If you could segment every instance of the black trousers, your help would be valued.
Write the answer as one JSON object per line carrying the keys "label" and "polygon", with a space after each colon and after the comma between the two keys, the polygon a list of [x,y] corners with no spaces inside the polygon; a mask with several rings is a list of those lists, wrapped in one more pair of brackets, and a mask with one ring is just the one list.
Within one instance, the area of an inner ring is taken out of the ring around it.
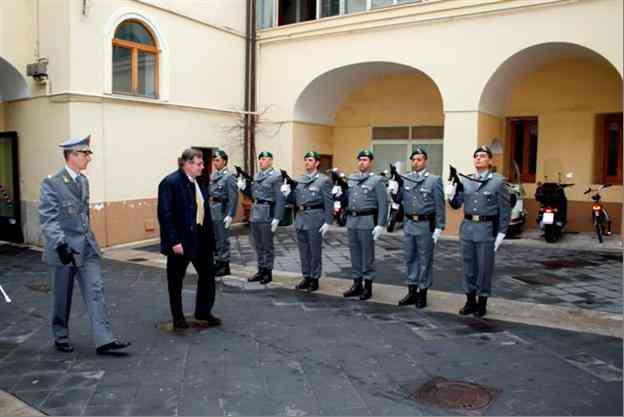
{"label": "black trousers", "polygon": [[172,317],[174,321],[184,319],[182,300],[183,281],[189,263],[193,263],[198,275],[195,309],[195,318],[199,319],[203,319],[211,315],[211,311],[214,304],[216,288],[215,283],[215,273],[213,263],[213,255],[209,252],[201,258],[190,258],[184,255],[169,255],[167,258],[167,274],[169,298]]}

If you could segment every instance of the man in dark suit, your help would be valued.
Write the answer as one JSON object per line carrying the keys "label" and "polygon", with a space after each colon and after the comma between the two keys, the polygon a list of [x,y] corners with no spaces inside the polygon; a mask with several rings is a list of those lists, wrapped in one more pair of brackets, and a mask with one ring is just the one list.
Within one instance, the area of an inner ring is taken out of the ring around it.
{"label": "man in dark suit", "polygon": [[179,169],[165,177],[159,185],[158,202],[158,219],[160,224],[161,246],[161,253],[167,256],[167,278],[171,311],[175,330],[185,329],[189,327],[184,316],[181,297],[184,276],[189,263],[193,263],[198,275],[195,312],[195,318],[204,322],[208,326],[217,326],[221,324],[221,320],[212,315],[211,311],[215,300],[215,274],[213,262],[213,253],[215,249],[213,228],[210,214],[208,186],[199,179],[204,166],[202,152],[195,149],[185,149],[178,161]]}

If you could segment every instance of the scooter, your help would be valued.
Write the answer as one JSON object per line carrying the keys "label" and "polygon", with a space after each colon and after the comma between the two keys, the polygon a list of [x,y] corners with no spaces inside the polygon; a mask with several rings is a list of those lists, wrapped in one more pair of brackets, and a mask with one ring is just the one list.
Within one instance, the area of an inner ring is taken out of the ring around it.
{"label": "scooter", "polygon": [[589,188],[583,193],[586,195],[592,192],[596,192],[591,197],[594,202],[592,206],[592,222],[595,228],[599,243],[603,243],[603,236],[609,236],[612,234],[611,230],[612,222],[608,213],[601,201],[600,191],[612,186],[612,184],[605,184],[596,189]]}
{"label": "scooter", "polygon": [[[537,218],[537,222],[540,228],[544,233],[545,240],[550,243],[554,243],[560,239],[567,221],[567,199],[564,192],[565,188],[575,185],[562,183],[559,173],[559,178],[558,182],[550,182],[538,183],[535,194],[535,198],[540,204]],[[571,172],[565,175],[565,179],[570,179],[574,176]]]}
{"label": "scooter", "polygon": [[508,181],[506,183],[510,193],[510,208],[511,206],[510,220],[507,231],[507,238],[518,238],[522,232],[526,219],[526,211],[524,210],[523,199],[526,194],[522,184],[519,168],[514,160],[514,166],[516,174],[516,178],[517,182],[515,183]]}

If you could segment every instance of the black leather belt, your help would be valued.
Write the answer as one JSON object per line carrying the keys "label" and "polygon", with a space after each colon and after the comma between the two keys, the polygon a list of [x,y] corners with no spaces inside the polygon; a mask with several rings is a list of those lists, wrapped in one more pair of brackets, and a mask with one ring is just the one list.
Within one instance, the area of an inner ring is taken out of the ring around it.
{"label": "black leather belt", "polygon": [[498,216],[492,215],[471,215],[467,214],[463,217],[467,220],[475,222],[492,222],[496,220]]}
{"label": "black leather belt", "polygon": [[421,215],[417,215],[405,214],[405,217],[415,222],[424,221],[429,221],[434,217],[435,213],[430,213],[432,214]]}
{"label": "black leather belt", "polygon": [[355,217],[359,216],[376,215],[378,211],[379,210],[374,209],[362,210],[353,210],[349,209],[345,212],[349,215]]}
{"label": "black leather belt", "polygon": [[303,205],[297,206],[298,210],[304,211],[308,210],[319,209],[324,209],[324,204],[316,204],[318,205],[313,205],[307,206]]}
{"label": "black leather belt", "polygon": [[253,203],[258,204],[263,204],[274,205],[275,203],[275,202],[267,200],[259,199],[257,199],[253,201],[255,202]]}

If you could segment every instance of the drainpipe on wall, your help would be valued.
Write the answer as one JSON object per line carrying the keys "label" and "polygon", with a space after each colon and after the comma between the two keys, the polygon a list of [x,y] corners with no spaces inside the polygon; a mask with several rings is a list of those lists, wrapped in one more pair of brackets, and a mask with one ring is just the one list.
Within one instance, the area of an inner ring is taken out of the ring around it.
{"label": "drainpipe on wall", "polygon": [[246,9],[246,40],[245,63],[245,76],[244,127],[244,163],[245,169],[250,175],[254,175],[255,171],[255,132],[256,116],[253,114],[256,110],[256,13],[255,0],[247,0]]}
{"label": "drainpipe on wall", "polygon": [[247,0],[246,5],[246,26],[245,37],[246,41],[245,48],[245,65],[244,98],[244,121],[243,144],[243,164],[245,171],[249,172],[249,116],[248,112],[249,106],[249,91],[250,45],[250,24],[251,2],[255,0]]}

